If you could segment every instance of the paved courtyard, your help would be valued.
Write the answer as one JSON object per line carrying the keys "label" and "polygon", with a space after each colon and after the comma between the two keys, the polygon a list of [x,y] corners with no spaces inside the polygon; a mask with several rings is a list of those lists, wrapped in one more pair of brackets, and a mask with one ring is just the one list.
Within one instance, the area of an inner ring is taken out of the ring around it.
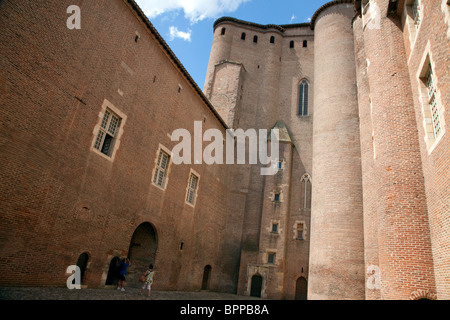
{"label": "paved courtyard", "polygon": [[7,287],[0,287],[0,300],[260,300],[257,298],[224,293],[219,293],[206,291],[194,292],[164,291],[153,291],[149,297],[145,294],[141,294],[139,289],[135,288],[127,288],[124,292],[113,289],[94,289],[70,290],[66,288],[29,288]]}

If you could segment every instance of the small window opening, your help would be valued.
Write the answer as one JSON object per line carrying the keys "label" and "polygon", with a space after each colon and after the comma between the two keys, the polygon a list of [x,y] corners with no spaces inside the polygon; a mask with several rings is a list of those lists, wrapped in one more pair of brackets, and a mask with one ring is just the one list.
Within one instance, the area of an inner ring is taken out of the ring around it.
{"label": "small window opening", "polygon": [[221,31],[221,35],[225,35],[226,32],[226,28],[222,28]]}
{"label": "small window opening", "polygon": [[280,202],[280,193],[275,193],[274,196],[274,200],[272,201],[276,202]]}
{"label": "small window opening", "polygon": [[246,38],[246,34],[244,31],[241,35],[241,40],[245,40]]}
{"label": "small window opening", "polygon": [[273,223],[272,226],[272,233],[278,233],[278,223]]}
{"label": "small window opening", "polygon": [[270,43],[273,44],[275,43],[275,38],[276,37],[272,36],[270,38]]}
{"label": "small window opening", "polygon": [[290,48],[294,48],[294,41],[290,41]]}
{"label": "small window opening", "polygon": [[297,240],[303,240],[304,238],[304,224],[302,223],[298,223],[296,229],[297,236],[296,237]]}
{"label": "small window opening", "polygon": [[253,38],[253,42],[256,43],[258,42],[258,37],[256,34]]}
{"label": "small window opening", "polygon": [[304,40],[303,43],[303,48],[307,48],[308,44],[307,40]]}
{"label": "small window opening", "polygon": [[274,253],[269,253],[268,256],[268,263],[271,264],[275,264],[275,262],[276,254]]}

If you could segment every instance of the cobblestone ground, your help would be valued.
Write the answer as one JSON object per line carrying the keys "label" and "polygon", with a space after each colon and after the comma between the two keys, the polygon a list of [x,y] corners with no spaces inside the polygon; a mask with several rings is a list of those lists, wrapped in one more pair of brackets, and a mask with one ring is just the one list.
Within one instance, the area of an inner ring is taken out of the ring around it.
{"label": "cobblestone ground", "polygon": [[224,293],[208,292],[209,291],[193,292],[163,291],[153,291],[149,297],[145,294],[140,294],[140,289],[134,288],[127,288],[124,292],[113,289],[94,289],[70,290],[66,288],[28,288],[6,287],[0,287],[0,300],[259,300],[257,298]]}

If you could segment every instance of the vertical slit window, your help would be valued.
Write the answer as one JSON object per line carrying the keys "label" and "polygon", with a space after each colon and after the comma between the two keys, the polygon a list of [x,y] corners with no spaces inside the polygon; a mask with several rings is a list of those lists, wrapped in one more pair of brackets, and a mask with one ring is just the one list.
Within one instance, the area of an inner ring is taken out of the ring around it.
{"label": "vertical slit window", "polygon": [[245,40],[246,38],[246,34],[244,31],[241,35],[241,40]]}

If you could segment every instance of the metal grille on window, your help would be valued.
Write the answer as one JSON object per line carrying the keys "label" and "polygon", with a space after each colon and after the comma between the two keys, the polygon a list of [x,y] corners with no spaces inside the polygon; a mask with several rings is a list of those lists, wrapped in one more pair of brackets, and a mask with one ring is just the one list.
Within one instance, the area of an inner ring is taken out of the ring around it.
{"label": "metal grille on window", "polygon": [[426,77],[426,82],[428,93],[429,103],[431,110],[431,116],[433,125],[433,129],[435,138],[439,137],[442,131],[442,129],[440,119],[439,107],[437,101],[436,94],[436,90],[433,73],[431,66],[429,66],[429,70]]}
{"label": "metal grille on window", "polygon": [[191,174],[189,182],[187,196],[186,201],[189,203],[194,204],[195,200],[195,197],[198,184],[198,177],[193,174]]}

